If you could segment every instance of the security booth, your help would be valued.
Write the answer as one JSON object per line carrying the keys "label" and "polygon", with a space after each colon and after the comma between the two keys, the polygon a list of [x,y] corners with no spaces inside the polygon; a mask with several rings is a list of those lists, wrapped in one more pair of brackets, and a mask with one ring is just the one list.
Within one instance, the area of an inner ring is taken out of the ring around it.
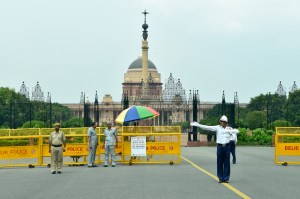
{"label": "security booth", "polygon": [[285,166],[289,164],[300,164],[300,128],[298,127],[278,127],[276,128],[275,141],[275,155],[274,160],[275,158],[275,164],[281,164]]}

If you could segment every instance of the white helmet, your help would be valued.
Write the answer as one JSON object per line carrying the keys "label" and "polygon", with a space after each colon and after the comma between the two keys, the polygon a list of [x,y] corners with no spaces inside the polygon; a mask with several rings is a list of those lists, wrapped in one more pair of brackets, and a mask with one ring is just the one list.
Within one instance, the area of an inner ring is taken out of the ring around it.
{"label": "white helmet", "polygon": [[228,120],[226,116],[224,115],[220,118],[220,122],[221,121],[228,123]]}

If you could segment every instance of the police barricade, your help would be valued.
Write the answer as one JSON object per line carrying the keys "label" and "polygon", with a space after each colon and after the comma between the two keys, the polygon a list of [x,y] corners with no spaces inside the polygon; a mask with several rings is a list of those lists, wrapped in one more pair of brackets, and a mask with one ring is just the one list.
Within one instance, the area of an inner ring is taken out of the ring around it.
{"label": "police barricade", "polygon": [[[88,128],[61,128],[60,131],[64,132],[66,139],[66,150],[63,154],[64,158],[64,160],[63,164],[65,165],[74,166],[87,164],[87,157],[89,153],[88,147],[87,136],[87,132]],[[51,162],[51,158],[50,160],[51,155],[49,152],[49,145],[48,140],[50,135],[53,130],[54,129],[50,129],[46,128],[48,129],[41,129],[42,146],[41,155],[42,160],[41,161],[41,165],[49,165]],[[98,146],[97,148],[95,161],[95,165],[96,164],[100,163],[100,151]],[[98,135],[100,133],[100,128],[96,129]],[[98,136],[98,142],[100,141]]]}
{"label": "police barricade", "polygon": [[27,166],[32,167],[40,164],[40,153],[41,149],[40,146],[40,142],[39,129],[35,128],[30,129],[0,129],[0,167],[21,166]]}
{"label": "police barricade", "polygon": [[137,163],[142,164],[148,164],[167,163],[172,164],[181,162],[180,149],[180,126],[140,126],[128,127],[124,126],[122,134],[122,163],[135,164]]}
{"label": "police barricade", "polygon": [[278,127],[276,128],[275,141],[275,164],[281,164],[285,166],[289,164],[300,164],[300,128],[298,127]]}
{"label": "police barricade", "polygon": [[[180,127],[170,126],[157,126],[153,127],[141,126],[126,127],[116,127],[118,134],[118,147],[115,147],[116,161],[123,163],[168,163],[172,164],[181,162],[180,155]],[[17,166],[39,166],[46,165],[50,166],[51,161],[50,157],[48,140],[53,128],[43,128],[41,129],[35,128],[29,129],[0,129],[0,167]],[[66,150],[63,154],[64,158],[64,165],[82,165],[87,164],[88,149],[87,138],[87,132],[88,128],[61,128],[60,130],[64,132],[67,141]],[[95,165],[104,162],[104,133],[105,127],[98,127],[97,130],[99,147],[97,147]],[[132,149],[136,150],[139,147],[144,147],[145,152],[144,156],[139,156],[142,154],[132,154]],[[137,138],[142,138],[139,140],[144,141],[144,144],[138,147],[139,143],[132,142]],[[133,148],[132,143],[134,144],[135,148]]]}

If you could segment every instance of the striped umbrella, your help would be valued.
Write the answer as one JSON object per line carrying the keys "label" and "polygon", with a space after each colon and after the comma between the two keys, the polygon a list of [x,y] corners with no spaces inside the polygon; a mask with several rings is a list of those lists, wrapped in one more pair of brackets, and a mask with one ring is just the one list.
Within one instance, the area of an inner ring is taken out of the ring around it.
{"label": "striped umbrella", "polygon": [[125,122],[137,121],[152,118],[158,116],[159,114],[157,111],[149,107],[143,106],[133,106],[129,108],[124,110],[119,114],[115,120],[117,123],[121,123],[121,124]]}

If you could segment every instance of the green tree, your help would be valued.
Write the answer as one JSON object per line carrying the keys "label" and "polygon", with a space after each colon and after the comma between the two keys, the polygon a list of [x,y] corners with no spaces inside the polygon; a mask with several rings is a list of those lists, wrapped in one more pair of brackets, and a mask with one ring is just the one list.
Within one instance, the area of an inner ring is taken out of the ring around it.
{"label": "green tree", "polygon": [[72,118],[64,122],[63,121],[62,127],[66,128],[79,127],[83,127],[84,122],[83,119],[84,118],[73,117]]}
{"label": "green tree", "polygon": [[278,127],[288,127],[292,126],[291,123],[283,119],[278,119],[280,120],[276,120],[274,121],[272,127],[273,125],[273,130],[275,130],[277,126]]}
{"label": "green tree", "polygon": [[[44,122],[42,121],[33,120],[32,122],[31,120],[31,127],[36,128],[44,128],[45,126],[44,127]],[[22,125],[22,128],[30,128],[30,121],[28,121],[26,122]]]}
{"label": "green tree", "polygon": [[264,145],[271,145],[272,143],[272,131],[267,131],[267,130],[263,128],[260,128],[253,130],[253,133],[251,137],[250,136],[250,141],[255,144]]}
{"label": "green tree", "polygon": [[53,117],[52,121],[56,122],[60,122],[63,123],[64,121],[68,121],[71,117],[71,112],[69,108],[62,105],[58,103],[53,103],[52,106],[52,113],[53,111],[52,116],[53,114],[52,119]]}
{"label": "green tree", "polygon": [[266,113],[262,111],[252,111],[254,112],[250,112],[246,114],[245,122],[248,127],[249,128],[251,129],[262,128],[266,126]]}
{"label": "green tree", "polygon": [[268,99],[268,95],[266,95],[260,94],[260,95],[253,98],[251,98],[250,102],[247,106],[247,108],[249,112],[254,111],[262,111],[266,110],[267,106]]}
{"label": "green tree", "polygon": [[297,90],[292,93],[289,93],[289,95],[286,106],[287,117],[285,118],[294,126],[300,126],[300,89]]}
{"label": "green tree", "polygon": [[[25,122],[34,120],[39,121],[43,121],[45,127],[49,127],[50,121],[50,104],[48,103],[36,101],[31,101],[23,95],[16,92],[12,89],[0,87],[0,128],[17,128],[22,126]],[[52,122],[57,122],[55,121],[61,122],[69,120],[71,116],[71,112],[69,108],[57,103],[52,103]]]}
{"label": "green tree", "polygon": [[243,128],[239,128],[239,133],[237,134],[238,142],[239,143],[245,143],[249,142],[249,138],[250,139],[248,135],[247,134],[247,129]]}
{"label": "green tree", "polygon": [[13,126],[17,127],[22,125],[23,124],[22,120],[23,122],[27,116],[26,109],[23,105],[23,104],[28,102],[29,101],[25,96],[15,92],[14,90],[8,88],[0,87],[0,126],[5,127],[9,126]]}
{"label": "green tree", "polygon": [[[249,115],[251,112],[260,111],[265,113],[265,118],[261,121],[267,121],[267,116],[269,122],[273,122],[276,120],[281,119],[286,117],[286,112],[285,112],[287,100],[285,96],[280,96],[277,94],[270,94],[271,93],[264,95],[265,94],[260,94],[260,95],[253,98],[251,98],[250,102],[247,106],[244,111],[245,115],[240,115],[241,121],[245,122],[243,123],[241,122],[242,126],[244,127],[248,127],[252,129],[253,129],[253,126],[246,126],[254,123],[252,122],[249,123],[249,119],[251,119]],[[260,128],[265,126],[259,125],[258,125]],[[257,121],[255,125],[256,127],[258,123],[258,121]]]}

